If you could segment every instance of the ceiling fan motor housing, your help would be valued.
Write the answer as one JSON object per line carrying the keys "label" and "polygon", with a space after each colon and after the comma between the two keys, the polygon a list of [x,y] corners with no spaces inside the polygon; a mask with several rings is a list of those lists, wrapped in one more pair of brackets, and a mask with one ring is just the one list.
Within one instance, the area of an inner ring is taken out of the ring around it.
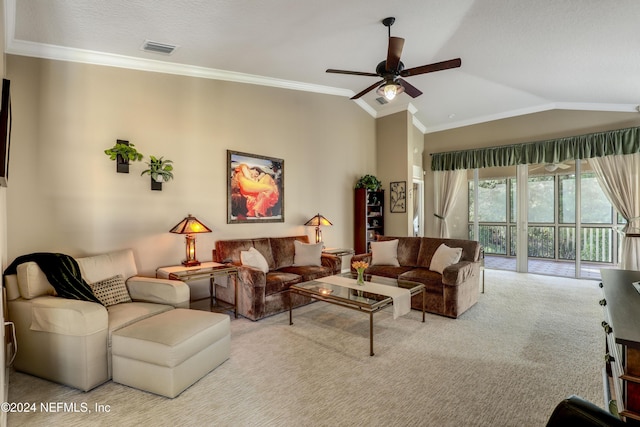
{"label": "ceiling fan motor housing", "polygon": [[384,60],[379,63],[376,68],[376,73],[382,77],[387,79],[387,76],[391,76],[392,78],[398,75],[404,68],[404,64],[400,61],[398,64],[397,70],[393,71],[387,71],[386,66],[386,60]]}

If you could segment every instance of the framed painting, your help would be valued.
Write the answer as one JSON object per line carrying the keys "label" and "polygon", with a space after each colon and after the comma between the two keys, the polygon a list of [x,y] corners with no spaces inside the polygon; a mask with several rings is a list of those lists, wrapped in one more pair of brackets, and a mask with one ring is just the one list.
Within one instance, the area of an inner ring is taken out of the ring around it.
{"label": "framed painting", "polygon": [[227,194],[228,204],[227,208],[228,214],[227,223],[251,223],[284,222],[284,160],[265,156],[227,150],[227,171],[228,183]]}
{"label": "framed painting", "polygon": [[397,182],[390,182],[390,213],[406,213],[406,181],[401,181]]}

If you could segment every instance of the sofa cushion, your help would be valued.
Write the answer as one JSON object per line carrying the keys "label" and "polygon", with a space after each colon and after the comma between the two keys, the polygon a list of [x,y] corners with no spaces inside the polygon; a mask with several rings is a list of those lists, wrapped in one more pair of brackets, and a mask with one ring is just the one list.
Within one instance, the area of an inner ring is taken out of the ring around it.
{"label": "sofa cushion", "polygon": [[53,287],[47,279],[44,273],[35,262],[30,261],[21,264],[16,267],[18,285],[22,298],[29,299],[44,295],[55,295],[55,291]]}
{"label": "sofa cushion", "polygon": [[[18,267],[22,264],[32,261],[36,263],[48,282],[55,290],[57,295],[64,298],[98,302],[98,300],[93,294],[88,284],[82,277],[77,261],[70,256],[60,253],[40,252],[18,256],[5,270],[5,275],[17,274],[20,281],[22,275],[18,275]],[[42,282],[42,276],[35,270],[26,269],[23,272],[33,271],[36,275],[26,274],[27,283],[31,282],[31,279],[40,282],[33,287],[27,286],[27,293],[40,292],[44,286]]]}
{"label": "sofa cushion", "polygon": [[76,259],[80,269],[83,279],[90,283],[97,282],[113,276],[120,273],[124,279],[137,275],[137,269],[132,249],[121,250],[99,255],[80,258]]}
{"label": "sofa cushion", "polygon": [[369,267],[365,270],[366,274],[387,277],[395,278],[399,275],[411,270],[414,267],[406,266],[400,266],[378,265],[374,265]]}
{"label": "sofa cushion", "polygon": [[423,268],[416,268],[399,275],[398,278],[401,279],[425,284],[426,292],[431,293],[437,293],[442,295],[443,291],[442,276],[440,273]]}
{"label": "sofa cushion", "polygon": [[115,275],[115,276],[89,284],[94,294],[102,304],[107,307],[115,304],[132,302],[132,300],[127,289],[124,278],[119,274]]}
{"label": "sofa cushion", "polygon": [[294,243],[294,262],[293,266],[321,266],[321,259],[323,247],[323,243],[310,244],[301,242],[296,240]]}
{"label": "sofa cushion", "polygon": [[455,264],[460,261],[462,253],[462,248],[451,248],[443,243],[438,248],[434,254],[431,261],[429,269],[437,272],[442,274],[444,269],[449,266]]}
{"label": "sofa cushion", "polygon": [[130,303],[118,304],[107,307],[109,328],[108,345],[111,346],[111,334],[115,331],[139,321],[166,311],[173,310],[172,306],[153,303],[137,302]]}
{"label": "sofa cushion", "polygon": [[242,265],[249,266],[257,269],[266,274],[269,270],[269,266],[265,258],[258,250],[253,247],[246,251],[241,251],[241,259]]}
{"label": "sofa cushion", "polygon": [[371,242],[371,246],[372,260],[371,265],[383,265],[400,266],[397,256],[398,242],[397,238],[396,240],[373,242]]}
{"label": "sofa cushion", "polygon": [[268,238],[261,238],[252,240],[253,246],[256,250],[262,254],[266,260],[268,265],[268,269],[271,270],[275,269],[275,264],[270,242]]}
{"label": "sofa cushion", "polygon": [[273,269],[277,270],[284,267],[292,266],[294,263],[295,250],[294,241],[299,241],[304,243],[308,243],[308,237],[306,236],[281,237],[277,238],[269,238],[272,253],[274,261],[274,265]]}
{"label": "sofa cushion", "polygon": [[279,293],[283,291],[288,290],[290,285],[302,282],[302,278],[300,275],[291,273],[284,272],[284,271],[277,270],[267,273],[266,277],[266,281],[265,294],[267,296],[274,294]]}
{"label": "sofa cushion", "polygon": [[216,261],[223,263],[231,263],[239,265],[241,264],[241,252],[248,250],[254,245],[251,239],[243,239],[237,240],[216,241]]}
{"label": "sofa cushion", "polygon": [[462,248],[462,255],[459,261],[469,261],[474,262],[479,260],[480,249],[480,245],[477,241],[458,239],[432,238],[425,237],[421,239],[421,244],[418,259],[418,266],[421,267],[429,268],[433,256],[438,247],[443,243],[450,247]]}
{"label": "sofa cushion", "polygon": [[87,301],[60,298],[51,296],[46,296],[34,300],[31,306],[31,312],[32,320],[30,326],[30,330],[73,336],[87,336],[98,332],[105,329],[108,323],[107,316],[107,312],[104,307],[99,304]]}
{"label": "sofa cushion", "polygon": [[313,280],[324,277],[334,274],[332,268],[327,266],[292,266],[280,269],[279,272],[288,273],[297,275],[301,277],[301,282]]}
{"label": "sofa cushion", "polygon": [[395,237],[378,235],[376,240],[381,241],[398,240],[397,255],[399,264],[403,266],[417,266],[419,252],[421,244],[421,240],[419,238],[411,237]]}

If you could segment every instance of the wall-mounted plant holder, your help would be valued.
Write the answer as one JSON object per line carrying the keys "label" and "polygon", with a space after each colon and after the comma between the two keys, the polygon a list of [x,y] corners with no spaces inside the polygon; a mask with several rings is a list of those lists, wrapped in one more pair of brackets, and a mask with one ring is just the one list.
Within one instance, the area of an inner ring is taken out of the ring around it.
{"label": "wall-mounted plant holder", "polygon": [[151,179],[151,190],[155,190],[162,191],[162,183],[173,179],[172,169],[173,171],[172,160],[166,160],[162,157],[156,157],[151,155],[148,163],[149,169],[142,171],[141,176],[145,174],[149,174]]}
{"label": "wall-mounted plant holder", "polygon": [[141,161],[144,155],[140,153],[134,148],[134,144],[130,144],[129,141],[118,139],[114,146],[104,151],[110,158],[112,160],[116,161],[116,169],[118,173],[129,173],[129,163],[132,161]]}
{"label": "wall-mounted plant holder", "polygon": [[163,191],[162,190],[162,181],[158,181],[153,178],[151,178],[151,190]]}
{"label": "wall-mounted plant holder", "polygon": [[[121,154],[117,154],[116,162],[117,170],[118,173],[129,173],[129,163],[128,159],[125,159]],[[123,144],[128,146],[129,145],[129,141],[123,140],[117,140],[117,144]]]}

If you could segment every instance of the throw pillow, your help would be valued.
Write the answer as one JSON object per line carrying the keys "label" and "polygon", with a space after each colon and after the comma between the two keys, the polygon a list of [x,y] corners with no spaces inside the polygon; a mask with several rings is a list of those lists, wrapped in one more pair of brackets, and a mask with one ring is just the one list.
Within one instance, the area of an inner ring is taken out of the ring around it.
{"label": "throw pillow", "polygon": [[375,242],[371,242],[371,248],[372,258],[371,265],[383,265],[398,266],[400,265],[397,256],[397,252],[398,244],[399,240],[396,239],[394,240]]}
{"label": "throw pillow", "polygon": [[441,244],[437,249],[432,258],[429,270],[438,272],[442,274],[445,268],[460,261],[462,254],[462,248],[451,248],[445,245],[446,244]]}
{"label": "throw pillow", "polygon": [[258,250],[252,247],[247,251],[241,251],[240,256],[242,265],[249,266],[257,269],[263,272],[263,273],[267,273],[269,270],[268,264],[265,258]]}
{"label": "throw pillow", "polygon": [[322,253],[323,245],[322,243],[310,244],[304,243],[296,240],[294,243],[295,254],[294,255],[294,266],[321,266],[321,257]]}
{"label": "throw pillow", "polygon": [[118,275],[96,282],[89,284],[94,294],[103,305],[107,307],[113,305],[121,303],[132,302],[131,298],[122,275]]}

